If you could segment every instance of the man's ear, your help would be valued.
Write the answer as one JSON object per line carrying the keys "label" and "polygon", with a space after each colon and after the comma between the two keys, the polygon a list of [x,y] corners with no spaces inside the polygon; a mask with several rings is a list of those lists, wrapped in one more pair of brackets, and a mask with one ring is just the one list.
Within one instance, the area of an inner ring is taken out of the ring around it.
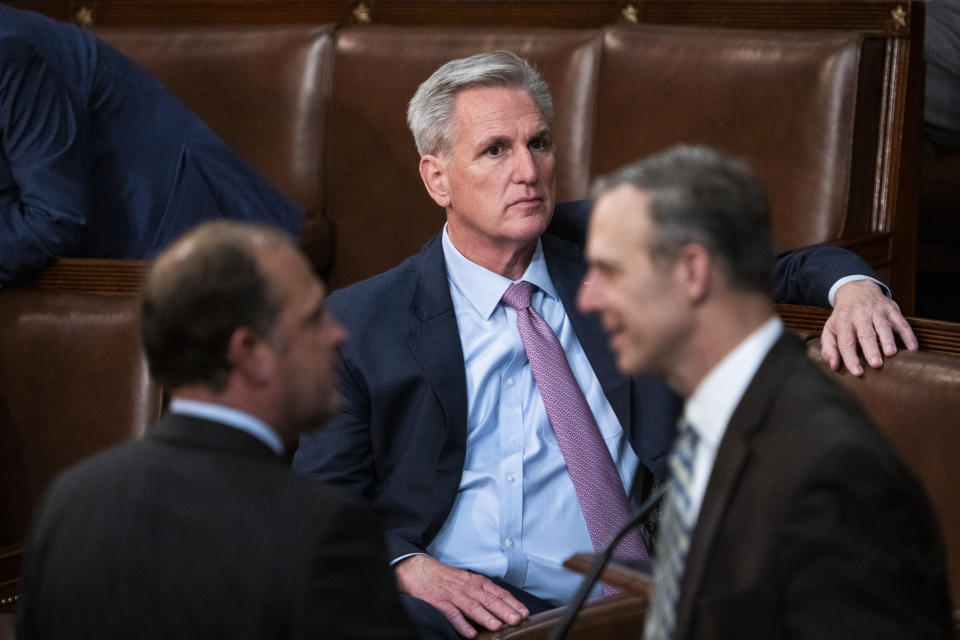
{"label": "man's ear", "polygon": [[421,157],[419,167],[420,175],[428,193],[431,197],[440,207],[445,208],[449,205],[451,200],[449,192],[449,185],[445,168],[445,164],[436,155],[426,155]]}
{"label": "man's ear", "polygon": [[712,258],[708,251],[701,245],[695,243],[691,243],[684,246],[679,250],[675,265],[675,272],[680,281],[681,288],[691,302],[699,302],[704,300],[710,292],[713,264]]}
{"label": "man's ear", "polygon": [[249,384],[261,386],[270,380],[275,364],[275,354],[265,339],[258,334],[246,327],[240,327],[235,330],[231,336],[227,350],[227,358],[232,373],[240,376]]}

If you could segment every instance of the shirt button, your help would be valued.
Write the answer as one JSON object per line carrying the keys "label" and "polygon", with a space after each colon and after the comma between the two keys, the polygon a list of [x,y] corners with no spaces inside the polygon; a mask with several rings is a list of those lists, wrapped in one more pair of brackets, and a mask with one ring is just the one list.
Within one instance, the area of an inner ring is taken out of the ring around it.
{"label": "shirt button", "polygon": [[509,436],[508,440],[510,444],[515,444],[518,442],[518,438],[516,435],[513,435]]}
{"label": "shirt button", "polygon": [[508,482],[512,483],[516,483],[517,477],[514,473],[508,473],[507,478]]}
{"label": "shirt button", "polygon": [[506,538],[505,541],[505,545],[509,548],[513,548],[514,546],[514,542],[513,538]]}
{"label": "shirt button", "polygon": [[507,385],[509,386],[513,386],[515,383],[515,381],[513,377],[508,377],[506,380]]}

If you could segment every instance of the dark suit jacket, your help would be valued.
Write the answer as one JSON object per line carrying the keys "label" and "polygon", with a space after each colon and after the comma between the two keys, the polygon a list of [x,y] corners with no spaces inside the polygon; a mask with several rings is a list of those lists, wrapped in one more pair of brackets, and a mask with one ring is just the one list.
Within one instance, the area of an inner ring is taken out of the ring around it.
{"label": "dark suit jacket", "polygon": [[36,14],[0,5],[0,260],[0,283],[26,275],[55,257],[149,258],[185,231],[203,221],[222,217],[274,224],[296,235],[302,223],[302,211],[235,154],[213,131],[148,73],[85,29]]}
{"label": "dark suit jacket", "polygon": [[368,505],[292,473],[284,461],[251,435],[221,424],[189,417],[167,416],[145,439],[108,450],[73,467],[56,480],[37,513],[27,541],[21,604],[18,610],[18,638],[232,638],[414,638],[400,605],[378,527]]}
{"label": "dark suit jacket", "polygon": [[[337,484],[372,501],[385,523],[388,551],[392,557],[425,549],[447,518],[461,478],[467,430],[467,400],[465,367],[440,239],[437,235],[417,254],[387,272],[331,294],[327,306],[347,329],[350,337],[341,351],[340,371],[344,397],[343,411],[325,428],[302,436],[293,466],[325,482]],[[582,248],[590,203],[575,202],[558,205],[550,229],[541,237],[548,269],[578,338],[611,405],[644,468],[661,477],[680,402],[660,381],[649,377],[631,380],[619,374],[598,320],[578,313],[575,302],[577,289],[587,269]],[[839,276],[854,273],[873,274],[867,265],[853,255],[835,248],[821,247],[786,254],[778,268],[778,295],[782,301],[817,303]],[[638,494],[647,489],[653,479],[648,473],[638,485]],[[819,296],[814,300],[807,298],[811,291]]]}
{"label": "dark suit jacket", "polygon": [[852,399],[817,369],[796,337],[786,334],[775,344],[753,379],[731,420],[719,449],[692,538],[678,604],[678,640],[774,638],[847,639],[952,638],[944,556],[936,522],[924,492]]}

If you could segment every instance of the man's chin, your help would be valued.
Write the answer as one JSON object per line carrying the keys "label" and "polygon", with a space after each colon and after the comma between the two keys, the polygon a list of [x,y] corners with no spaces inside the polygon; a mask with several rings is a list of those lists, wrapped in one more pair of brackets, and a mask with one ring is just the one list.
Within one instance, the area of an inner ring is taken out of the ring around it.
{"label": "man's chin", "polygon": [[648,364],[638,354],[630,352],[623,344],[619,349],[611,345],[611,347],[615,353],[618,370],[624,375],[633,376],[646,374],[651,372]]}
{"label": "man's chin", "polygon": [[516,236],[532,240],[539,238],[546,230],[549,226],[552,219],[553,211],[546,209],[545,205],[537,208],[532,208],[528,210],[520,209],[521,216],[515,216],[513,226],[516,231]]}

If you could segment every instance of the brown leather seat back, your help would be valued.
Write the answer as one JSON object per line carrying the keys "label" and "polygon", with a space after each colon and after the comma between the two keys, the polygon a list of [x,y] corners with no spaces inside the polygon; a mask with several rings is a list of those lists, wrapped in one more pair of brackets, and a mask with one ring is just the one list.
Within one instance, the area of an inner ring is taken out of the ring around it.
{"label": "brown leather seat back", "polygon": [[863,37],[856,33],[770,31],[639,25],[609,28],[605,34],[598,90],[592,173],[601,174],[677,143],[709,145],[738,155],[753,163],[768,186],[774,215],[775,241],[784,249],[837,239],[845,229],[850,190],[858,93],[858,75]]}
{"label": "brown leather seat back", "polygon": [[[868,368],[860,379],[845,371],[831,374],[858,398],[864,408],[914,471],[927,490],[939,519],[947,550],[951,591],[960,612],[960,465],[957,458],[960,451],[960,356],[937,353],[902,351],[886,360],[882,368],[876,370]],[[819,361],[820,341],[816,339],[810,342],[810,354]],[[960,336],[960,325],[942,324],[952,326],[952,336]]]}
{"label": "brown leather seat back", "polygon": [[52,477],[69,465],[108,446],[143,434],[158,418],[161,408],[161,389],[150,380],[139,339],[136,297],[33,290],[3,289],[0,310],[0,478],[1,509],[0,546],[22,542],[28,516]]}
{"label": "brown leather seat back", "polygon": [[302,207],[309,217],[321,213],[324,198],[323,155],[326,134],[325,119],[328,102],[333,25],[248,26],[107,27],[96,30],[98,35],[146,68],[202,118],[249,163]]}
{"label": "brown leather seat back", "polygon": [[334,102],[330,122],[330,145],[327,156],[328,212],[336,228],[336,254],[331,283],[337,287],[383,271],[418,251],[424,241],[443,227],[444,213],[427,195],[418,172],[419,155],[406,124],[406,108],[418,85],[445,61],[485,51],[508,48],[536,64],[551,88],[556,106],[555,136],[558,150],[557,189],[560,200],[583,197],[587,188],[587,172],[596,70],[599,60],[599,32],[592,30],[416,28],[394,27],[343,28],[337,35],[333,83]]}

